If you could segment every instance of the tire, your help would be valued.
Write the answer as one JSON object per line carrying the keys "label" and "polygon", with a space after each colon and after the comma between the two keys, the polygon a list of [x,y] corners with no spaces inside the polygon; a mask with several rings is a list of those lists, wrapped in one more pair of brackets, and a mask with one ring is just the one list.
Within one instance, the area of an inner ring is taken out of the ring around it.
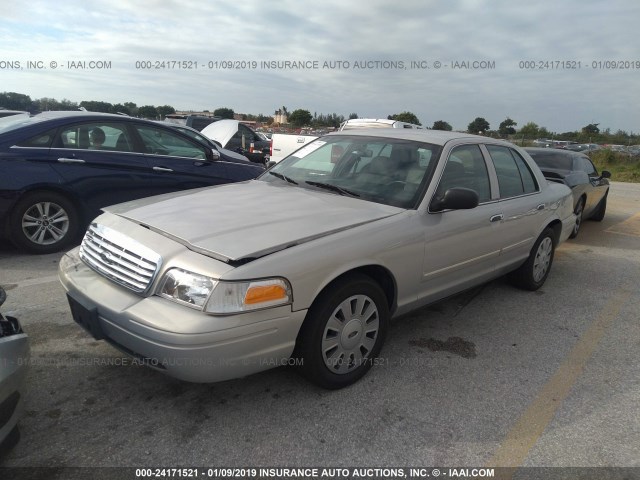
{"label": "tire", "polygon": [[549,274],[553,261],[556,243],[554,230],[550,228],[546,228],[535,242],[528,258],[519,268],[509,274],[509,279],[513,285],[526,290],[534,291],[540,288],[545,282]]}
{"label": "tire", "polygon": [[583,220],[585,202],[584,198],[581,198],[578,203],[575,209],[576,221],[572,232],[569,237],[572,239],[577,237]]}
{"label": "tire", "polygon": [[14,427],[0,444],[0,459],[2,459],[4,455],[9,453],[9,451],[13,449],[19,442],[21,437],[20,431],[18,425],[14,426]]}
{"label": "tire", "polygon": [[594,211],[594,212],[590,218],[592,220],[597,221],[601,221],[604,219],[606,211],[607,205],[608,190],[605,195],[601,200]]}
{"label": "tire", "polygon": [[53,253],[61,250],[68,246],[77,236],[79,225],[79,216],[75,207],[66,197],[54,192],[41,191],[27,194],[18,202],[10,219],[9,229],[10,233],[10,240],[20,249],[30,253],[41,254]]}
{"label": "tire", "polygon": [[294,355],[301,360],[301,373],[310,381],[326,389],[338,389],[353,384],[368,372],[379,354],[385,339],[389,320],[389,310],[386,297],[380,286],[369,277],[361,274],[353,274],[339,280],[323,292],[314,302],[308,313],[299,335]]}

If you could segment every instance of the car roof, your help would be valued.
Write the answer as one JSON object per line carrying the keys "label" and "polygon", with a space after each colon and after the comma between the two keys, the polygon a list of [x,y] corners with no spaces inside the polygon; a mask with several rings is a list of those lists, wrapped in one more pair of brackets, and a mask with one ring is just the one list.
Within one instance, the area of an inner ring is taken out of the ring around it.
{"label": "car roof", "polygon": [[444,145],[448,142],[453,140],[464,139],[481,143],[495,143],[513,147],[511,143],[493,138],[465,133],[436,130],[410,129],[386,128],[374,128],[372,129],[359,129],[349,130],[331,133],[326,135],[327,137],[340,136],[371,136],[387,138],[402,139],[417,141],[439,145]]}

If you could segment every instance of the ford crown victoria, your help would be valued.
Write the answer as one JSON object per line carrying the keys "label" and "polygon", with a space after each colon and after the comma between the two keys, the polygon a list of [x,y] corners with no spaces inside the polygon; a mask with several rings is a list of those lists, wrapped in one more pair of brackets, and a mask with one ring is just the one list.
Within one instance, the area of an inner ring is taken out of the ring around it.
{"label": "ford crown victoria", "polygon": [[535,291],[548,277],[557,245],[568,238],[576,221],[569,187],[547,181],[527,153],[509,143],[472,135],[424,130],[375,129],[334,133],[315,140],[254,180],[143,199],[109,207],[91,223],[81,246],[64,255],[58,270],[75,320],[93,335],[158,370],[187,381],[208,382],[237,378],[295,360],[306,377],[325,388],[341,388],[363,377],[380,354],[390,319],[507,273],[516,286]]}

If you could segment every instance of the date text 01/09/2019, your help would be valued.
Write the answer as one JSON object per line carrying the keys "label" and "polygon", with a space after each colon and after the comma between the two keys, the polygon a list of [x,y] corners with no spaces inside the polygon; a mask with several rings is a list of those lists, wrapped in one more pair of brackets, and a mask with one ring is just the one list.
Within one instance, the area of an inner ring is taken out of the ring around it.
{"label": "date text 01/09/2019", "polygon": [[600,70],[640,70],[640,60],[596,60],[588,62],[577,60],[522,60],[517,64],[521,70],[579,70],[583,69]]}

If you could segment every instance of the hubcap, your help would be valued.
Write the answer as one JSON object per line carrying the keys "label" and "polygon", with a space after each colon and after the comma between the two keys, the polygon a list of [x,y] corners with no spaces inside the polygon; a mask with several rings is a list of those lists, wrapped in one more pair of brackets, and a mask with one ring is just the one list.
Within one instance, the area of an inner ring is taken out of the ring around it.
{"label": "hubcap", "polygon": [[322,342],[322,353],[325,364],[332,372],[339,374],[345,374],[355,370],[364,364],[367,360],[376,342],[379,331],[379,314],[376,306],[372,299],[365,295],[356,295],[346,299],[334,310],[325,327]]}
{"label": "hubcap", "polygon": [[533,268],[533,272],[534,282],[540,282],[547,272],[550,264],[553,246],[552,238],[545,237],[539,245],[535,257]]}
{"label": "hubcap", "polygon": [[41,245],[50,245],[59,242],[67,233],[69,229],[69,218],[67,212],[58,204],[51,202],[41,202],[31,206],[23,215],[21,224],[24,235],[32,242]]}

